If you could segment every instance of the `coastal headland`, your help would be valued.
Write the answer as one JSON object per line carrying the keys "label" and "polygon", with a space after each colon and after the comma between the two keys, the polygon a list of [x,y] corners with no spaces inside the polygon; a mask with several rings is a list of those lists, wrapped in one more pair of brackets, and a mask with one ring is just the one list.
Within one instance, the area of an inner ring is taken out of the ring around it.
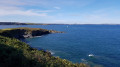
{"label": "coastal headland", "polygon": [[27,38],[31,38],[36,36],[40,36],[53,33],[65,33],[63,32],[53,30],[49,30],[38,28],[29,28],[25,27],[21,27],[19,28],[14,28],[4,29],[0,30],[0,35],[13,38],[22,39]]}
{"label": "coastal headland", "polygon": [[51,30],[49,30],[38,28],[27,28],[23,27],[21,28],[17,28],[1,29],[0,32],[0,52],[1,50],[0,59],[0,67],[90,67],[86,64],[82,63],[73,63],[65,59],[60,59],[62,58],[52,56],[50,52],[46,50],[47,51],[43,50],[38,50],[35,48],[30,47],[29,45],[24,42],[20,41],[20,39],[30,38],[32,37],[44,35],[54,33],[65,33],[63,32]]}

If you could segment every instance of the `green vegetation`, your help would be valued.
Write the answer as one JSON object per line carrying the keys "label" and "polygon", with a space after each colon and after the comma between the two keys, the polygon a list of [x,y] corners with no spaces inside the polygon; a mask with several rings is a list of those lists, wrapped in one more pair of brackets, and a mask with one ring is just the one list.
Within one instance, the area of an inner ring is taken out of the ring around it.
{"label": "green vegetation", "polygon": [[[62,58],[52,56],[50,52],[42,50],[38,50],[34,48],[32,48],[27,44],[13,37],[11,38],[9,37],[17,32],[16,29],[18,29],[17,27],[15,30],[15,31],[11,33],[10,31],[14,29],[6,29],[0,30],[1,35],[2,33],[6,34],[4,33],[9,33],[9,35],[7,34],[4,36],[0,35],[0,67],[90,67],[85,64],[81,63],[80,64],[76,63],[76,64],[64,59],[60,59]],[[22,30],[25,29],[28,31],[29,30],[32,31],[30,30],[34,31],[33,30],[32,28],[31,30],[27,28],[19,28],[20,31],[20,29]],[[20,33],[16,33],[18,34]]]}
{"label": "green vegetation", "polygon": [[20,39],[29,38],[36,36],[39,36],[52,33],[63,33],[63,32],[51,30],[49,30],[38,28],[29,28],[25,27],[22,27],[18,28],[12,28],[4,29],[0,30],[0,35],[7,37]]}
{"label": "green vegetation", "polygon": [[30,32],[39,30],[42,31],[49,31],[49,30],[38,28],[31,28],[25,27],[22,27],[18,28],[13,28],[1,29],[0,33],[1,32],[13,30],[24,30]]}
{"label": "green vegetation", "polygon": [[11,38],[0,36],[0,52],[1,50],[0,55],[0,67],[86,67],[88,66],[82,63],[80,64],[74,64],[71,62],[67,60],[58,58],[59,57],[55,57],[50,54],[51,53],[46,51],[40,50],[40,51],[36,49],[32,48],[28,45],[26,43],[22,42],[17,39]]}
{"label": "green vegetation", "polygon": [[49,34],[50,33],[49,30],[38,28],[30,28],[23,27],[19,28],[12,28],[4,29],[0,30],[0,35],[7,37],[20,39],[32,37],[36,36],[40,36],[45,34]]}

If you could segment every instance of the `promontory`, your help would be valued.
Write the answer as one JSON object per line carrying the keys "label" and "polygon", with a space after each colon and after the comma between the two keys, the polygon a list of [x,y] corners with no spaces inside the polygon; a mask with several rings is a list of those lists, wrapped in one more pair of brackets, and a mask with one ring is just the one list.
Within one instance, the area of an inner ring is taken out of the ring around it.
{"label": "promontory", "polygon": [[20,41],[20,39],[28,38],[30,37],[39,36],[52,33],[64,33],[62,32],[56,31],[43,29],[39,28],[27,28],[23,27],[21,28],[17,28],[1,29],[0,32],[0,67],[90,67],[86,64],[82,63],[73,63],[65,59],[60,59],[62,58],[52,56],[50,52],[46,50],[38,50],[29,46],[29,45],[24,42]]}

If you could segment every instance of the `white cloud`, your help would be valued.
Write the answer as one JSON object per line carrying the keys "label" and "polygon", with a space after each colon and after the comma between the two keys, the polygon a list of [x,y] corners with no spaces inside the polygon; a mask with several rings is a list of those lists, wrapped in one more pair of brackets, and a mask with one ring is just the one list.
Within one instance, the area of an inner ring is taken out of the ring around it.
{"label": "white cloud", "polygon": [[18,15],[31,16],[47,16],[47,14],[45,13],[36,13],[30,10],[25,10],[27,11],[23,10],[0,10],[0,16],[13,15]]}
{"label": "white cloud", "polygon": [[14,6],[25,5],[25,2],[23,2],[19,0],[1,0],[0,3],[0,7],[1,5],[4,6],[2,5],[7,6]]}
{"label": "white cloud", "polygon": [[53,7],[56,9],[62,9],[59,7]]}
{"label": "white cloud", "polygon": [[54,12],[56,10],[38,10],[32,9],[32,11],[39,12],[39,13],[43,13]]}
{"label": "white cloud", "polygon": [[54,20],[54,22],[61,23],[61,22],[64,23],[68,21],[65,20]]}
{"label": "white cloud", "polygon": [[[38,11],[29,9],[25,10],[25,8],[19,6],[27,5],[25,3],[18,0],[3,0],[1,1],[0,2],[0,16],[6,16],[11,15],[9,16],[13,15],[17,15],[30,16],[44,16],[42,17],[47,16],[47,13],[45,12],[50,12],[50,10],[46,10],[42,11],[38,10],[40,11],[36,10]],[[41,13],[40,14],[40,12],[41,12]]]}

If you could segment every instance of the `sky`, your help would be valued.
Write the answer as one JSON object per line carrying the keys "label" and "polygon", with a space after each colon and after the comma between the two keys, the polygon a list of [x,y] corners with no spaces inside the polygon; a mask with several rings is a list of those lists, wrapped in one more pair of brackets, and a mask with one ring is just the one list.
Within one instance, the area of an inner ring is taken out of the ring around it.
{"label": "sky", "polygon": [[0,22],[21,22],[38,23],[46,23],[67,24],[120,24],[120,0],[0,0]]}

